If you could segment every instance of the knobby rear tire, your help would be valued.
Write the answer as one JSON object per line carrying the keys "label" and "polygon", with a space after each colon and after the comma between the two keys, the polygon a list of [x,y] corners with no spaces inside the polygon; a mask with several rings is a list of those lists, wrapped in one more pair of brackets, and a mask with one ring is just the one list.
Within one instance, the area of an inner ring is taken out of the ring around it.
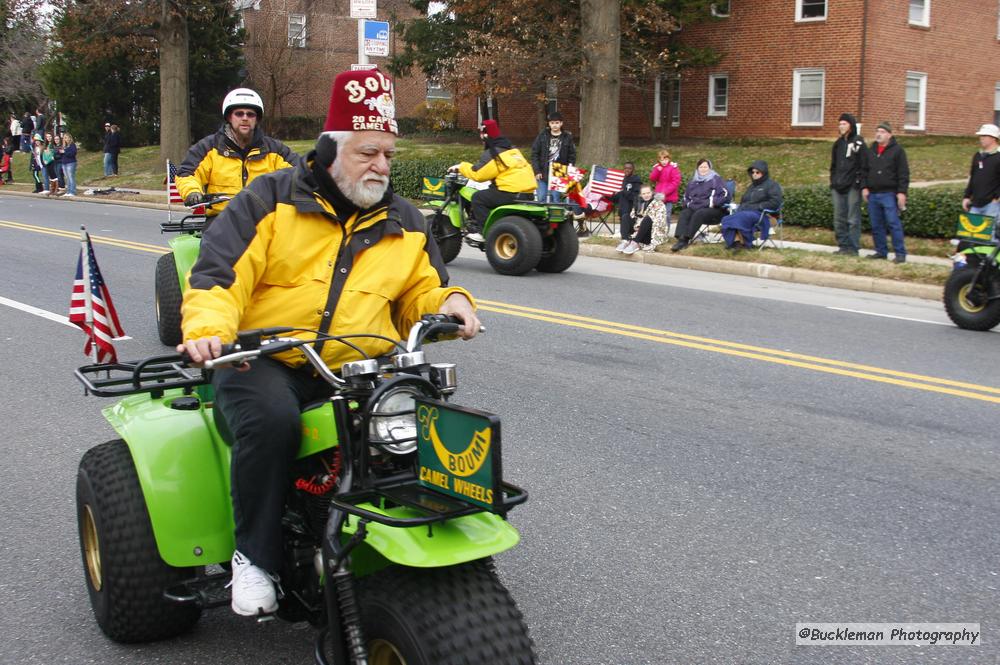
{"label": "knobby rear tire", "polygon": [[157,260],[155,276],[155,307],[158,335],[162,343],[169,346],[175,346],[182,342],[181,321],[181,312],[182,294],[173,252],[163,255]]}
{"label": "knobby rear tire", "polygon": [[86,452],[79,465],[76,490],[78,525],[85,580],[96,619],[101,630],[114,641],[125,643],[151,642],[176,636],[191,630],[202,612],[197,606],[175,604],[163,598],[164,589],[195,576],[196,568],[174,568],[165,563],[159,554],[142,491],[131,455],[125,442],[118,439],[97,446]]}
{"label": "knobby rear tire", "polygon": [[[984,331],[989,330],[1000,324],[1000,300],[985,300],[991,291],[996,294],[995,286],[989,282],[995,278],[994,274],[981,275],[976,285],[971,284],[977,269],[969,267],[953,271],[946,282],[944,290],[944,305],[949,318],[959,327],[967,330]],[[969,299],[970,297],[979,301],[979,305]]]}

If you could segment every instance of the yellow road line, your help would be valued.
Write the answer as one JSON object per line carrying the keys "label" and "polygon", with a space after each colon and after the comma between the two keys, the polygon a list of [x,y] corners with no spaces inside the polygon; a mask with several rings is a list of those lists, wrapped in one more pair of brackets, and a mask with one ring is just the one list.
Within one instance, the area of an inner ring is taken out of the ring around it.
{"label": "yellow road line", "polygon": [[[91,239],[94,243],[159,254],[169,253],[170,249],[165,247],[150,244],[118,239],[91,234]],[[0,219],[0,227],[4,227],[77,240],[80,238],[80,233],[76,231],[68,231],[46,227],[13,222]]]}
{"label": "yellow road line", "polygon": [[[980,385],[831,359],[658,329],[488,300],[477,300],[482,310],[573,327],[751,359],[827,373],[1000,404],[1000,388]],[[170,249],[160,246],[91,235],[92,240],[96,243],[159,254],[168,253]],[[78,240],[80,233],[20,223],[0,220],[0,226]]]}
{"label": "yellow road line", "polygon": [[1000,389],[934,377],[908,373],[765,348],[632,325],[485,300],[476,300],[481,310],[650,341],[729,355],[838,375],[1000,404],[1000,397],[988,393],[1000,393]]}

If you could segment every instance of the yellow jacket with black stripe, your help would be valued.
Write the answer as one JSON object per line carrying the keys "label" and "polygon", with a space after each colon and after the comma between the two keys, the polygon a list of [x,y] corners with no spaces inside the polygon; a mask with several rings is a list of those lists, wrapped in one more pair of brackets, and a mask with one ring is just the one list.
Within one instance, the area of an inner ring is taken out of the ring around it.
{"label": "yellow jacket with black stripe", "polygon": [[500,138],[498,142],[497,158],[502,160],[502,164],[497,161],[488,149],[482,154],[478,163],[474,166],[468,162],[459,163],[459,171],[464,177],[480,182],[493,180],[497,189],[501,191],[520,193],[534,192],[537,184],[532,167],[517,148],[513,148],[506,139]]}
{"label": "yellow jacket with black stripe", "polygon": [[[264,135],[259,127],[255,129],[254,137],[245,152],[225,134],[224,126],[215,133],[204,138],[192,146],[177,171],[176,183],[179,195],[183,199],[193,192],[234,196],[256,178],[264,174],[292,166],[299,160],[299,156],[280,141]],[[218,215],[227,203],[222,202],[207,210],[208,215]]]}
{"label": "yellow jacket with black stripe", "polygon": [[[472,298],[463,288],[449,287],[446,269],[423,217],[412,204],[390,193],[375,207],[341,216],[322,195],[312,170],[315,151],[293,169],[286,169],[258,178],[232,200],[218,221],[205,230],[198,260],[191,271],[182,306],[184,340],[217,335],[225,342],[233,341],[238,330],[277,326],[328,330],[332,335],[372,333],[399,340],[423,314],[437,312],[448,295],[458,292]],[[319,351],[329,366],[335,369],[359,356],[345,344],[325,342]],[[350,340],[372,356],[388,353],[393,345],[383,340],[357,338]],[[304,364],[304,354],[294,350],[276,356],[290,366]],[[314,340],[315,332],[298,332],[291,335]]]}

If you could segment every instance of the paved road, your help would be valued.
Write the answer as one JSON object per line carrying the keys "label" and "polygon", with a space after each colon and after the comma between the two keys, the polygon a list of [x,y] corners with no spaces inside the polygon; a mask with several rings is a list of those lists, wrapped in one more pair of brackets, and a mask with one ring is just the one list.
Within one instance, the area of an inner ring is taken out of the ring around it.
{"label": "paved road", "polygon": [[[433,347],[432,358],[459,362],[460,402],[497,412],[504,418],[505,476],[531,490],[531,502],[511,514],[523,544],[497,561],[501,574],[524,612],[544,665],[624,665],[674,663],[1000,663],[993,629],[1000,621],[1000,503],[996,417],[1000,383],[988,370],[1000,366],[1000,337],[955,329],[932,302],[597,260],[581,260],[567,274],[501,278],[467,247],[452,266],[453,282],[469,286],[481,300],[487,334],[472,342]],[[117,345],[126,358],[158,352],[151,305],[153,263],[165,240],[156,229],[163,212],[0,196],[0,299],[5,435],[0,441],[3,546],[0,550],[0,663],[310,663],[312,632],[283,624],[258,627],[220,610],[207,615],[191,635],[156,645],[120,647],[103,639],[90,615],[76,543],[74,501],[75,466],[85,449],[113,436],[98,414],[102,400],[82,397],[69,372],[84,361],[80,331],[13,306],[20,303],[64,315],[79,247],[72,234],[83,222],[97,239],[98,257],[130,339]],[[795,647],[794,624],[800,621],[981,622],[984,647]]]}

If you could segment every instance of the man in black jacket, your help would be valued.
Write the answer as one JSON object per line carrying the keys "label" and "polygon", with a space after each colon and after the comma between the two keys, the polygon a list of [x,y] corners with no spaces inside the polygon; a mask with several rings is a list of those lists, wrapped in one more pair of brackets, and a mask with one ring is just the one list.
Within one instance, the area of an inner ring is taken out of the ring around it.
{"label": "man in black jacket", "polygon": [[[755,231],[759,230],[761,239],[767,240],[771,225],[761,214],[765,211],[779,211],[783,204],[783,191],[780,185],[769,177],[769,170],[767,162],[763,160],[755,160],[747,170],[752,182],[742,197],[736,210],[721,219],[722,237],[728,249],[752,248]],[[742,246],[737,243],[737,232],[742,240]],[[757,227],[763,221],[765,222],[763,226]]]}
{"label": "man in black jacket", "polygon": [[563,198],[558,192],[548,192],[549,166],[552,162],[563,164],[576,164],[576,151],[571,133],[562,130],[563,118],[559,112],[551,112],[548,117],[548,129],[542,131],[533,142],[531,160],[537,182],[536,199],[543,202],[547,200],[558,202]]}
{"label": "man in black jacket", "polygon": [[1000,214],[1000,128],[994,124],[983,124],[977,133],[981,149],[973,156],[969,180],[964,195],[962,206],[965,211],[997,218]]}
{"label": "man in black jacket", "polygon": [[625,162],[623,166],[624,176],[620,192],[615,193],[611,199],[618,207],[621,236],[622,240],[619,246],[622,250],[626,246],[633,233],[634,221],[632,217],[632,211],[636,205],[642,184],[642,178],[635,173],[635,167],[633,162]]}
{"label": "man in black jacket", "polygon": [[891,124],[882,121],[877,127],[874,142],[870,148],[868,168],[864,176],[862,194],[867,203],[876,253],[868,257],[872,259],[886,259],[888,254],[886,238],[886,225],[892,239],[895,263],[904,263],[906,259],[903,229],[899,213],[905,211],[909,180],[909,171],[906,153],[892,135]]}
{"label": "man in black jacket", "polygon": [[867,150],[863,140],[858,134],[856,118],[848,113],[840,115],[838,126],[840,133],[832,148],[830,168],[830,184],[834,215],[834,231],[838,247],[837,254],[858,255],[860,246],[861,224],[861,183],[867,163]]}

